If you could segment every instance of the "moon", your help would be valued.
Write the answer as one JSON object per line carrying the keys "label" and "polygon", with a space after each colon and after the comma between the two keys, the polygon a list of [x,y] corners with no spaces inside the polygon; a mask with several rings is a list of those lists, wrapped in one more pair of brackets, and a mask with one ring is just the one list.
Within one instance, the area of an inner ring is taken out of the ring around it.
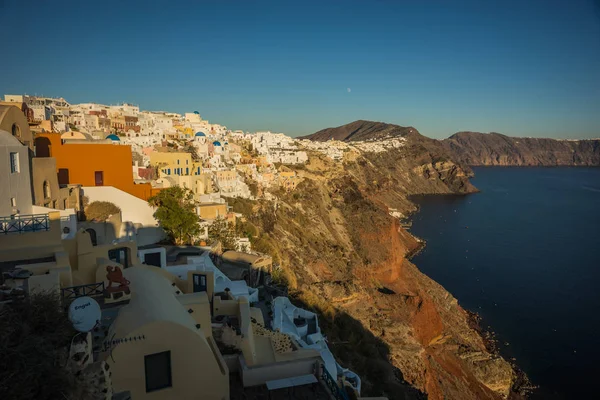
{"label": "moon", "polygon": [[350,93],[351,92],[351,88],[347,88],[347,92]]}

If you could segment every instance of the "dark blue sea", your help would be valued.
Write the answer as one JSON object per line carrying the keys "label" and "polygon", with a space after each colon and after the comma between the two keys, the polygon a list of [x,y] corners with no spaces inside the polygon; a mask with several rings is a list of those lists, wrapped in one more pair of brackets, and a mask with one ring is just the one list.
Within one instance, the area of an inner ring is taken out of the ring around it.
{"label": "dark blue sea", "polygon": [[475,178],[471,181],[482,192],[465,196],[428,196],[415,198],[421,209],[413,218],[412,233],[427,241],[426,249],[412,260],[422,271],[450,291],[464,308],[479,313],[483,319],[482,326],[496,333],[502,355],[508,359],[515,358],[517,364],[539,388],[531,397],[535,399],[577,399],[600,398],[600,168],[474,168]]}

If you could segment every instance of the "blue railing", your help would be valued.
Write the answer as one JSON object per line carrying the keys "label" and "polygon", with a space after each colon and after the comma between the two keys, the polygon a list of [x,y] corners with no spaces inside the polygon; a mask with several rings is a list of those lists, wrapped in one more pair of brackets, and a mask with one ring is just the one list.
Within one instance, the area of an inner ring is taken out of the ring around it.
{"label": "blue railing", "polygon": [[343,389],[339,387],[336,380],[330,375],[326,368],[324,364],[321,364],[321,378],[334,396],[338,400],[349,400],[347,393]]}
{"label": "blue railing", "polygon": [[0,234],[10,234],[14,233],[19,234],[31,232],[45,231],[49,231],[49,219],[47,214],[33,214],[31,215],[22,215],[11,217],[0,217]]}

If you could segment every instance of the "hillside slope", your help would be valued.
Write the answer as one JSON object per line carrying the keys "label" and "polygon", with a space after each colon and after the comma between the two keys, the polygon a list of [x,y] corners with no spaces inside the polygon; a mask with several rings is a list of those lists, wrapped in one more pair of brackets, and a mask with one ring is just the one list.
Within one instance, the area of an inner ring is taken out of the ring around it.
{"label": "hillside slope", "polygon": [[576,141],[536,138],[521,138],[511,137],[496,133],[460,132],[440,142],[454,159],[467,165],[478,166],[600,166],[600,140],[580,140]]}
{"label": "hillside slope", "polygon": [[235,211],[244,213],[255,250],[270,253],[281,266],[279,273],[287,283],[295,302],[319,313],[319,322],[327,336],[331,349],[342,365],[356,371],[363,378],[363,396],[387,395],[390,399],[421,399],[424,393],[429,399],[499,399],[516,395],[512,391],[516,376],[509,363],[487,350],[483,339],[474,328],[468,314],[445,289],[421,273],[407,258],[422,245],[390,213],[391,209],[406,215],[416,209],[408,196],[416,194],[446,194],[467,193],[477,190],[467,181],[470,173],[452,161],[437,142],[418,139],[408,140],[405,146],[385,152],[374,153],[352,150],[345,152],[343,161],[334,161],[316,152],[311,154],[307,165],[294,167],[303,181],[293,192],[275,191],[276,201],[235,200],[231,202]]}

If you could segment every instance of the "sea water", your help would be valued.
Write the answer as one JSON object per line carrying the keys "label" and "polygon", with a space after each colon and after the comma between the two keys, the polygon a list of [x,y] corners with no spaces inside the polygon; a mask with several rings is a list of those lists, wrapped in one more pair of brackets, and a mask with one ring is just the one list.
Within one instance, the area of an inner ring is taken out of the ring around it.
{"label": "sea water", "polygon": [[426,248],[412,260],[422,271],[450,291],[464,308],[478,313],[483,317],[482,326],[496,333],[501,354],[507,359],[516,359],[516,363],[539,388],[531,397],[537,399],[559,399],[600,398],[600,389],[597,383],[600,376],[600,168],[544,168],[474,167],[475,177],[472,182],[482,192],[465,196],[427,196],[415,198],[421,209],[413,218],[411,232],[427,242]]}

